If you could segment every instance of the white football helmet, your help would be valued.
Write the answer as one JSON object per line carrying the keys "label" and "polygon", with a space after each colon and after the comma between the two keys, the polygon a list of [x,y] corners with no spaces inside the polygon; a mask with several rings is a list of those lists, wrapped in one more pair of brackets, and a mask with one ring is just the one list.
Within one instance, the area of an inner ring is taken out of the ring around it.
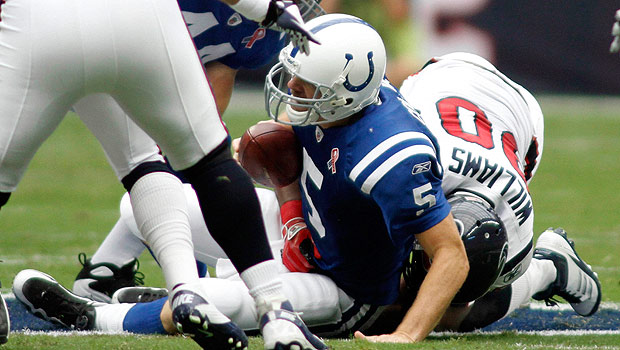
{"label": "white football helmet", "polygon": [[[386,54],[383,42],[379,34],[366,22],[356,17],[342,14],[327,14],[307,22],[307,26],[321,44],[310,43],[310,54],[306,55],[290,44],[280,52],[279,61],[268,73],[265,84],[265,104],[270,117],[279,122],[294,125],[324,124],[346,118],[367,106],[378,101],[378,95],[386,68]],[[294,97],[286,85],[295,76],[317,87],[313,97],[309,98]],[[284,110],[281,105],[285,105],[289,121],[280,119],[280,115]]]}

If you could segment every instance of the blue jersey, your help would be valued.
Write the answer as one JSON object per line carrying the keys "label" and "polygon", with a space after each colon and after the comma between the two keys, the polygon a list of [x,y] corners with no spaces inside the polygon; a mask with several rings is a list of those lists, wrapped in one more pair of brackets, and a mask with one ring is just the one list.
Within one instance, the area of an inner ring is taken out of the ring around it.
{"label": "blue jersey", "polygon": [[395,88],[384,82],[379,95],[382,104],[372,105],[361,111],[361,116],[345,126],[323,129],[318,126],[294,127],[303,149],[303,169],[300,185],[305,219],[321,257],[316,263],[340,288],[359,301],[370,304],[385,305],[394,302],[398,294],[402,263],[411,251],[414,235],[433,227],[448,215],[450,208],[441,189],[442,169],[438,159],[439,151],[435,139],[415,112],[409,107]]}
{"label": "blue jersey", "polygon": [[285,46],[285,37],[283,33],[263,28],[256,23],[242,16],[227,5],[218,0],[177,0],[203,64],[216,60],[234,69],[244,68],[249,69],[254,69],[269,63],[274,56]]}

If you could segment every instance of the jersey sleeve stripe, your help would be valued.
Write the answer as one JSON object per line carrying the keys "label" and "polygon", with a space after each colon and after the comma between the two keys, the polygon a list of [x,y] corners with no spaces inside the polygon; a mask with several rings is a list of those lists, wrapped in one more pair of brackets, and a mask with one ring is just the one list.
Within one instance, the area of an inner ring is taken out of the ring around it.
{"label": "jersey sleeve stripe", "polygon": [[361,191],[369,195],[376,183],[380,181],[382,177],[398,164],[402,161],[412,156],[420,154],[428,154],[431,158],[436,159],[435,151],[432,147],[425,145],[415,145],[406,148],[398,152],[390,157],[373,171],[364,182],[361,187]]}
{"label": "jersey sleeve stripe", "polygon": [[433,158],[436,152],[431,141],[424,133],[409,131],[407,132],[403,132],[392,136],[382,142],[370,151],[352,170],[349,176],[350,179],[355,182],[357,178],[373,161],[390,148],[399,143],[409,139],[421,139],[425,141],[425,143],[429,144],[433,151]]}

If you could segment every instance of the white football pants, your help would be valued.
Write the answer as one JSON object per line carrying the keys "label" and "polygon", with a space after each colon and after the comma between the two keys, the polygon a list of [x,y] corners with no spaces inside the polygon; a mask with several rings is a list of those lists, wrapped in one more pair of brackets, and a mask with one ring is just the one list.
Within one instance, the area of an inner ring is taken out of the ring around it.
{"label": "white football pants", "polygon": [[[382,309],[377,307],[357,302],[343,291],[328,277],[313,273],[290,273],[281,262],[281,251],[283,244],[279,207],[274,191],[258,188],[256,190],[261,206],[263,218],[273,254],[279,265],[285,295],[290,301],[295,311],[301,313],[301,317],[307,325],[313,327],[313,331],[324,336],[333,336],[342,334],[352,329],[364,329],[372,324]],[[185,192],[188,203],[191,229],[196,259],[216,269],[216,278],[202,278],[206,299],[245,330],[257,329],[258,316],[253,299],[231,263],[222,250],[212,238],[204,222],[195,193],[189,184],[184,184]],[[141,238],[135,223],[128,194],[121,200],[121,219],[132,233]]]}
{"label": "white football pants", "polygon": [[[149,134],[168,156],[173,167],[183,169],[192,165],[226,139],[227,133],[219,117],[203,68],[187,30],[176,0],[108,0],[94,1],[72,0],[7,0],[2,6],[2,20],[0,24],[0,158],[0,192],[11,192],[15,190],[28,164],[42,143],[56,128],[69,109],[82,98],[93,93],[105,93],[115,99],[137,124]],[[85,121],[104,146],[110,142],[131,143],[131,134],[96,132],[105,121]]]}

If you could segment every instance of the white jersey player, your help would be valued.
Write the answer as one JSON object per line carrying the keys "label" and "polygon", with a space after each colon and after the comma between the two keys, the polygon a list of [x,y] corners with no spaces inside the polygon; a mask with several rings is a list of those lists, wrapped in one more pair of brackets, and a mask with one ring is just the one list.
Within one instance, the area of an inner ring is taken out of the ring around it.
{"label": "white jersey player", "polygon": [[[250,180],[229,155],[229,136],[221,121],[202,66],[176,1],[155,1],[151,0],[90,2],[75,0],[56,0],[43,2],[28,0],[2,1],[2,21],[0,25],[0,79],[5,85],[0,94],[1,123],[0,140],[0,206],[5,204],[18,184],[37,149],[59,124],[70,107],[86,96],[99,93],[110,95],[161,148],[174,168],[179,169],[195,187],[214,235],[240,270],[262,309],[261,314],[270,315],[277,311],[278,315],[262,325],[267,348],[274,347],[277,341],[285,344],[304,342],[311,348],[325,347],[308,332],[292,311],[286,302],[263,229],[258,203]],[[115,169],[130,192],[138,225],[162,266],[167,285],[174,300],[175,323],[203,346],[241,348],[247,345],[247,338],[240,329],[205,300],[199,286],[181,183],[175,176],[157,170],[163,163],[149,152],[136,148],[130,158],[137,161]],[[290,33],[302,52],[307,52],[307,40],[313,37],[305,29],[297,8],[292,2],[276,0],[224,0],[249,18]],[[98,128],[107,120],[95,120],[90,130],[109,131],[95,134],[101,141],[133,137],[117,124],[112,128]],[[237,227],[221,223],[222,218],[235,214]],[[242,218],[226,208],[246,206]],[[292,332],[277,334],[269,329],[280,326],[288,328]],[[208,325],[213,334],[206,336],[199,331]],[[280,318],[282,314],[293,315],[287,320]]]}
{"label": "white jersey player", "polygon": [[529,92],[506,77],[481,57],[464,53],[454,53],[431,60],[419,73],[411,76],[402,85],[401,92],[410,104],[419,111],[425,122],[440,144],[441,161],[445,171],[442,187],[447,195],[460,191],[476,194],[491,203],[507,230],[509,247],[507,262],[496,287],[511,283],[526,270],[533,251],[533,225],[534,217],[532,200],[528,190],[528,184],[539,165],[543,148],[543,115],[538,103]]}
{"label": "white jersey player", "polygon": [[508,78],[487,61],[476,55],[465,53],[454,53],[431,59],[421,71],[409,77],[402,85],[401,92],[406,100],[419,112],[440,145],[441,161],[445,171],[442,187],[449,198],[454,193],[479,198],[489,204],[500,219],[506,231],[508,246],[506,261],[488,293],[466,307],[460,306],[461,318],[444,318],[440,326],[451,330],[466,331],[483,327],[505,316],[532,298],[543,300],[558,294],[566,299],[580,315],[588,316],[596,312],[601,299],[600,286],[597,276],[577,255],[562,229],[548,230],[541,235],[534,250],[533,245],[533,205],[528,186],[539,165],[543,148],[543,114],[535,98],[525,89]]}

